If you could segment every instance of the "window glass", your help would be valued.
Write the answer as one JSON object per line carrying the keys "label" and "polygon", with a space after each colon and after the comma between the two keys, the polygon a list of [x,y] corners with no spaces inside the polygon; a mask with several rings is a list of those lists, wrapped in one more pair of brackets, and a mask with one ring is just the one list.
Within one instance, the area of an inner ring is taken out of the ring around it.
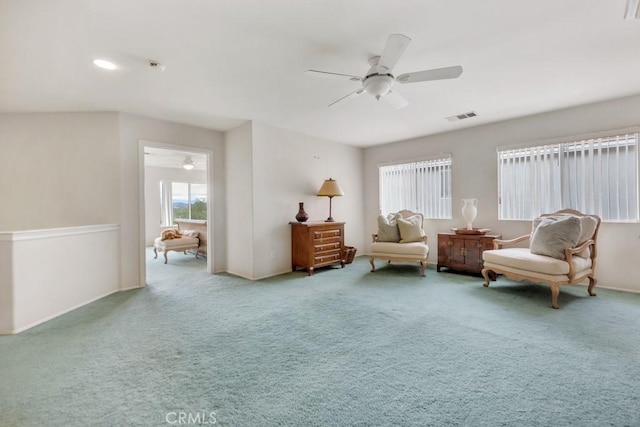
{"label": "window glass", "polygon": [[191,219],[206,220],[207,214],[207,188],[206,184],[197,184],[193,183],[195,184],[191,184],[190,198],[191,214]]}
{"label": "window glass", "polygon": [[189,183],[171,182],[171,200],[173,219],[190,219],[189,210]]}
{"label": "window glass", "polygon": [[161,211],[161,217],[162,225],[167,226],[173,225],[176,219],[191,219],[206,220],[208,204],[207,195],[207,184],[194,183],[163,181],[161,184],[161,198],[162,202]]}

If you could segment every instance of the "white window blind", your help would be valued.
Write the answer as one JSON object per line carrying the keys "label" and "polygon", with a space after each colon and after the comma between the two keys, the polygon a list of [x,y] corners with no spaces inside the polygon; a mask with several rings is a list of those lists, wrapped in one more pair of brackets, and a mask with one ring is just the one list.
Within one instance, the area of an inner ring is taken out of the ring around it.
{"label": "white window blind", "polygon": [[625,133],[616,135],[522,148],[508,149],[498,149],[499,205],[499,219],[531,219],[543,213],[569,208],[596,215],[609,222],[637,222],[639,218],[638,211],[638,133]]}
{"label": "white window blind", "polygon": [[422,213],[427,218],[451,218],[451,155],[445,155],[437,159],[383,166],[379,166],[380,180],[380,190],[381,212],[386,214],[404,209],[408,209]]}

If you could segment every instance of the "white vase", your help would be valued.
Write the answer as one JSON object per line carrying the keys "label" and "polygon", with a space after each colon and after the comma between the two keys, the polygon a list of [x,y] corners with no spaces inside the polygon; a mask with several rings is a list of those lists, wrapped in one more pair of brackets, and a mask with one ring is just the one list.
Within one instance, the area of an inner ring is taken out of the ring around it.
{"label": "white vase", "polygon": [[472,223],[476,217],[477,213],[477,205],[478,199],[462,199],[463,204],[462,211],[462,217],[466,220],[467,224],[467,230],[473,230]]}

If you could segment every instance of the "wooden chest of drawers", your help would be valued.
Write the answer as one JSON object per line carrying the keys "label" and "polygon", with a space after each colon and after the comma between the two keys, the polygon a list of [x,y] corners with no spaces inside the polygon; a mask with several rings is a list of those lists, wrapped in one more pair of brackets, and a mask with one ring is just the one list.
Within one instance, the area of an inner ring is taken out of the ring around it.
{"label": "wooden chest of drawers", "polygon": [[438,233],[438,256],[437,271],[440,272],[441,268],[445,267],[451,270],[461,271],[476,274],[480,274],[483,267],[482,251],[493,249],[493,239],[501,239],[501,235],[477,235],[457,234],[452,232]]}
{"label": "wooden chest of drawers", "polygon": [[343,268],[345,263],[344,254],[344,222],[311,222],[303,223],[291,222],[292,236],[292,269],[301,268],[307,269],[308,275],[312,275],[315,268],[339,263]]}

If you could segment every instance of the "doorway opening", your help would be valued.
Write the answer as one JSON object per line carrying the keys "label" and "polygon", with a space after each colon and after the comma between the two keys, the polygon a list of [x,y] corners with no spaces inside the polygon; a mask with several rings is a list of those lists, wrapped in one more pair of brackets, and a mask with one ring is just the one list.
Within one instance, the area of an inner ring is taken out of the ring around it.
{"label": "doorway opening", "polygon": [[[142,276],[141,283],[152,284],[154,280],[166,274],[173,275],[177,267],[192,271],[204,270],[213,273],[212,215],[213,207],[211,171],[211,151],[144,141],[140,141],[141,161],[141,245]],[[161,238],[165,230],[177,230],[182,234],[179,238],[161,240],[164,250],[160,250],[155,240]]]}

